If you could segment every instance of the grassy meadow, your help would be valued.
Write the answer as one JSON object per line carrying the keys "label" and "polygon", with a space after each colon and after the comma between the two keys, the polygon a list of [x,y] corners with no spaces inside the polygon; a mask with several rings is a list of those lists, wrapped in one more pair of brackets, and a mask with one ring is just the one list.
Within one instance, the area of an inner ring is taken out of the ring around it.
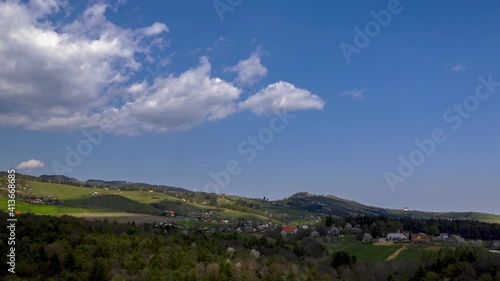
{"label": "grassy meadow", "polygon": [[[91,214],[93,213],[104,212],[105,210],[101,208],[83,207],[72,207],[60,205],[31,204],[17,200],[16,201],[16,211],[23,213],[30,213],[42,215],[72,215],[84,213]],[[3,195],[0,195],[0,210],[7,210],[7,202],[8,198]]]}

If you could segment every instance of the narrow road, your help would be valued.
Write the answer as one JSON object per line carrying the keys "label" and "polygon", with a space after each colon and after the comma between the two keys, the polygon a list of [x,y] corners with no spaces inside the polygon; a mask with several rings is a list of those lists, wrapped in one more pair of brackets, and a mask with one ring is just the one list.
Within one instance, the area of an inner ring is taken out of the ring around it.
{"label": "narrow road", "polygon": [[408,247],[404,246],[398,249],[388,257],[387,256],[386,261],[389,261],[395,259],[402,251],[408,249],[406,248]]}

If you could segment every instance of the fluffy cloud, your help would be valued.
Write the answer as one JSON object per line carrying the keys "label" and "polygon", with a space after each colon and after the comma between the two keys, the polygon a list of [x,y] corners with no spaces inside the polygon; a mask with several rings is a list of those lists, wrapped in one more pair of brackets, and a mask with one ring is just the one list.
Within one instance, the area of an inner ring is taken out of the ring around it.
{"label": "fluffy cloud", "polygon": [[267,75],[267,68],[261,64],[261,53],[260,49],[251,54],[251,56],[247,59],[239,61],[236,65],[229,67],[225,68],[225,71],[234,72],[238,72],[236,80],[239,84],[244,85],[250,85],[254,84],[259,81]]}
{"label": "fluffy cloud", "polygon": [[[33,18],[33,15],[44,14],[32,12],[34,8],[14,2],[1,2],[0,7],[0,45],[0,59],[3,63],[0,73],[0,122],[21,126],[31,129],[65,129],[69,127],[83,127],[95,125],[89,113],[109,103],[111,98],[107,89],[127,80],[130,75],[141,68],[141,64],[135,59],[135,54],[148,52],[154,39],[147,36],[165,30],[166,26],[154,23],[146,32],[142,29],[134,30],[120,28],[108,21],[104,15],[107,6],[100,4],[91,5],[83,14],[68,25],[58,28],[44,18]],[[52,6],[44,6],[46,11],[58,11],[56,2],[38,1],[42,3],[51,3]]]}
{"label": "fluffy cloud", "polygon": [[27,170],[41,168],[45,166],[44,163],[39,160],[32,159],[24,162],[22,162],[18,165],[17,165],[16,169],[23,170]]}
{"label": "fluffy cloud", "polygon": [[158,35],[164,32],[169,32],[169,30],[167,26],[165,24],[156,22],[152,25],[148,27],[144,28],[141,29],[141,31],[144,35],[149,36]]}
{"label": "fluffy cloud", "polygon": [[466,71],[467,69],[467,65],[464,63],[456,65],[450,69],[452,70],[450,71],[457,72]]}
{"label": "fluffy cloud", "polygon": [[244,110],[250,110],[256,114],[260,115],[265,114],[271,114],[277,112],[303,110],[323,110],[324,102],[321,98],[307,90],[298,88],[287,82],[280,81],[270,85],[263,89],[239,104],[240,108]]}
{"label": "fluffy cloud", "polygon": [[342,92],[341,96],[348,96],[354,99],[355,100],[360,100],[364,99],[364,95],[367,90],[368,89],[353,89],[355,90],[350,90]]}
{"label": "fluffy cloud", "polygon": [[127,127],[121,128],[134,132],[149,131],[156,131],[165,132],[171,130],[184,130],[207,121],[212,121],[224,118],[236,111],[236,103],[242,91],[231,84],[220,79],[210,77],[211,66],[206,57],[201,57],[199,67],[188,70],[180,75],[156,79],[153,84],[135,84],[129,87],[128,92],[140,91],[144,95],[124,105],[122,109],[116,113],[115,119],[128,119],[128,122],[121,122]]}
{"label": "fluffy cloud", "polygon": [[117,26],[106,18],[105,13],[109,8],[106,4],[98,3],[91,5],[67,24],[54,23],[50,20],[70,10],[60,0],[32,0],[26,4],[13,1],[0,3],[0,59],[3,63],[0,69],[0,125],[14,126],[35,130],[72,130],[94,127],[99,127],[115,134],[138,134],[146,132],[165,132],[173,130],[185,130],[203,123],[222,119],[238,111],[249,110],[260,115],[275,110],[290,110],[321,109],[324,103],[318,96],[285,82],[280,82],[270,85],[245,101],[240,101],[243,86],[256,83],[267,75],[267,68],[260,63],[261,49],[252,53],[249,58],[225,70],[237,72],[236,85],[211,75],[211,65],[206,57],[200,58],[199,64],[177,75],[165,73],[149,79],[137,80],[138,73],[147,71],[142,63],[150,63],[156,59],[161,62],[166,59],[158,57],[158,50],[168,47],[169,42],[166,34],[170,29],[163,23],[156,22],[149,26],[133,29]]}

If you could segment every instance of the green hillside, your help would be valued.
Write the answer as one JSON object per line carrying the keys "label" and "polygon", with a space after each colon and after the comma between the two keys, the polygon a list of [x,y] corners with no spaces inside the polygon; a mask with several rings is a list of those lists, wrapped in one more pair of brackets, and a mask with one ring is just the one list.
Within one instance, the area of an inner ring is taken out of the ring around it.
{"label": "green hillside", "polygon": [[[166,210],[172,210],[179,215],[186,215],[206,210],[218,210],[213,218],[243,218],[262,221],[269,220],[279,220],[296,223],[307,223],[314,222],[317,216],[323,216],[329,214],[336,216],[379,215],[396,218],[402,217],[420,219],[461,219],[476,220],[493,223],[500,223],[500,216],[496,215],[474,212],[439,212],[407,211],[368,206],[352,200],[348,200],[333,196],[323,196],[300,192],[282,200],[272,201],[261,199],[232,196],[218,197],[212,194],[212,201],[207,194],[199,193],[166,192],[162,190],[118,190],[88,187],[80,187],[55,183],[41,182],[34,180],[28,181],[32,188],[32,195],[48,198],[57,198],[63,202],[63,206],[25,204],[19,206],[26,211],[42,214],[68,214],[81,212],[82,208],[86,208],[145,214],[161,214]],[[95,191],[98,195],[92,195]],[[93,211],[84,211],[90,213]]]}
{"label": "green hillside", "polygon": [[[22,214],[29,213],[37,214],[42,215],[68,215],[84,213],[96,213],[105,211],[101,208],[85,207],[74,207],[58,205],[35,204],[31,204],[17,200],[16,203],[16,211],[20,211]],[[0,210],[7,210],[7,199],[4,195],[0,195]]]}
{"label": "green hillside", "polygon": [[61,200],[73,199],[86,197],[91,195],[91,194],[95,189],[59,184],[44,182],[32,181],[28,181],[32,187],[34,195],[48,197],[55,197]]}

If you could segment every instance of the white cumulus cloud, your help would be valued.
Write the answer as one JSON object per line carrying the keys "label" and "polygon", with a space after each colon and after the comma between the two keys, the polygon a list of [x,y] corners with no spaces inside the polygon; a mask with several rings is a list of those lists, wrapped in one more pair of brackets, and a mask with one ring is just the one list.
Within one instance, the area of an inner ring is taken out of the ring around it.
{"label": "white cumulus cloud", "polygon": [[280,81],[269,85],[244,101],[239,104],[240,108],[244,110],[250,110],[256,114],[260,115],[265,114],[271,114],[275,112],[305,110],[322,110],[325,102],[318,96],[305,89],[297,88],[293,85],[287,82]]}
{"label": "white cumulus cloud", "polygon": [[41,168],[45,166],[44,163],[39,160],[32,159],[24,162],[21,162],[16,168],[20,170],[25,170]]}
{"label": "white cumulus cloud", "polygon": [[[58,28],[43,18],[34,19],[30,7],[16,2],[0,2],[0,34],[0,59],[3,63],[0,69],[0,123],[21,126],[30,129],[63,129],[93,126],[95,120],[89,117],[90,112],[95,112],[111,101],[108,89],[127,80],[130,75],[142,67],[134,56],[139,53],[147,53],[151,47],[152,40],[145,37],[143,30],[134,30],[121,28],[108,21],[104,14],[107,8],[105,4],[95,4],[86,9],[83,14],[65,26]],[[153,23],[152,28],[155,32],[150,31],[145,33],[153,34],[166,29]],[[55,0],[48,11],[57,11]]]}
{"label": "white cumulus cloud", "polygon": [[244,60],[240,60],[236,65],[230,67],[226,67],[225,71],[233,72],[237,72],[237,76],[236,80],[239,84],[244,85],[251,85],[256,83],[267,76],[267,68],[261,64],[261,56],[262,54],[259,48],[257,51],[253,52],[249,58]]}
{"label": "white cumulus cloud", "polygon": [[[118,26],[105,17],[110,8],[107,4],[95,2],[73,17],[69,23],[51,21],[52,16],[64,16],[74,11],[67,1],[53,0],[32,0],[27,3],[15,1],[0,2],[0,48],[0,126],[13,126],[31,130],[66,131],[99,127],[111,133],[133,135],[148,132],[166,132],[174,130],[185,130],[197,125],[222,119],[240,111],[249,110],[257,114],[263,114],[275,110],[294,110],[321,109],[324,103],[319,97],[304,89],[300,89],[287,82],[274,83],[242,102],[243,87],[256,83],[267,76],[267,68],[261,64],[262,51],[258,49],[247,58],[225,70],[237,73],[236,81],[232,83],[212,75],[212,67],[207,57],[201,57],[199,64],[178,74],[160,73],[152,78],[145,72],[151,72],[147,65],[156,60],[161,64],[172,62],[166,57],[161,57],[159,51],[169,47],[168,25],[158,22],[135,29]],[[218,41],[227,41],[221,37]]]}
{"label": "white cumulus cloud", "polygon": [[[118,124],[123,124],[123,128],[117,130],[127,130],[136,133],[147,131],[156,131],[165,132],[171,130],[184,130],[207,121],[215,121],[226,117],[236,111],[236,102],[239,98],[241,90],[231,84],[220,79],[210,77],[211,66],[206,57],[201,57],[199,66],[188,70],[178,76],[170,76],[156,79],[153,84],[135,84],[129,87],[129,91],[139,91],[144,94],[140,97],[125,104],[123,108],[111,117]],[[128,120],[122,123],[121,120]]]}
{"label": "white cumulus cloud", "polygon": [[158,35],[164,32],[169,32],[169,30],[167,26],[163,23],[161,23],[155,22],[154,24],[148,27],[140,29],[144,33],[144,35],[149,36]]}

